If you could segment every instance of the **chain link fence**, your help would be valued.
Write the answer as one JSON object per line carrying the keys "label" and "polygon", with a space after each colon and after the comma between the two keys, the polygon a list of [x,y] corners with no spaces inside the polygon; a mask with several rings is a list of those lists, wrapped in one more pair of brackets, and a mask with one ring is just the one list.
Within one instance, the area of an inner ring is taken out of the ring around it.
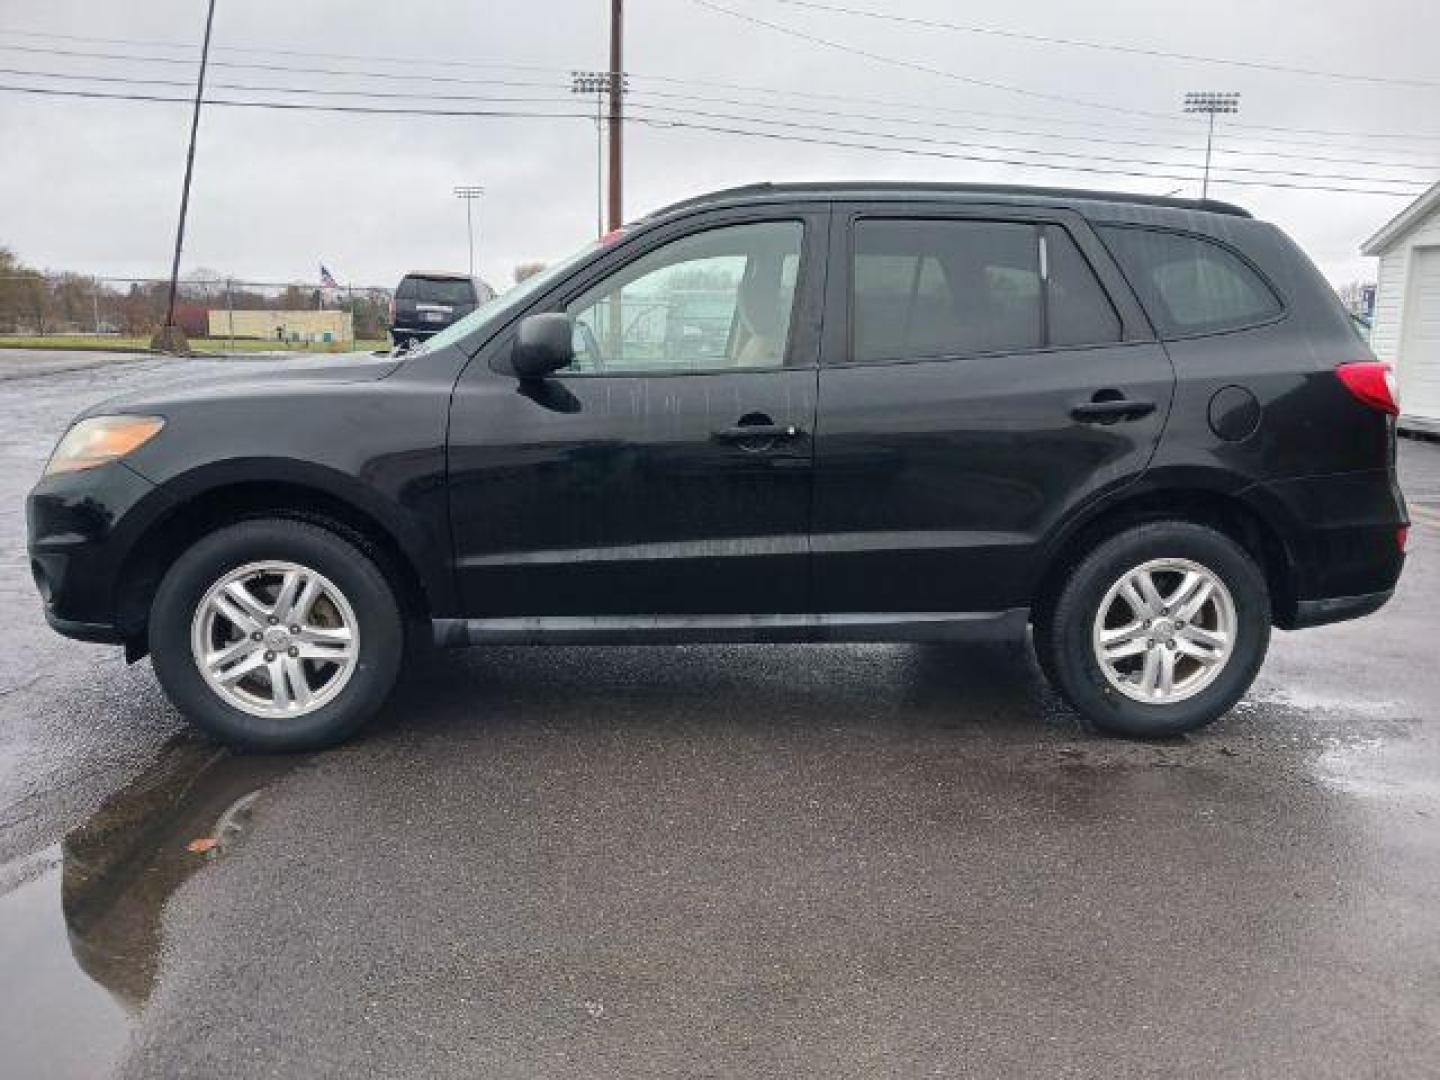
{"label": "chain link fence", "polygon": [[[192,277],[179,282],[174,319],[192,343],[237,351],[307,349],[338,351],[378,345],[386,340],[392,288],[358,285],[323,287],[305,283],[249,281],[231,278]],[[169,279],[102,277],[71,274],[20,273],[0,276],[0,344],[71,345],[78,347],[143,347],[166,319]]]}

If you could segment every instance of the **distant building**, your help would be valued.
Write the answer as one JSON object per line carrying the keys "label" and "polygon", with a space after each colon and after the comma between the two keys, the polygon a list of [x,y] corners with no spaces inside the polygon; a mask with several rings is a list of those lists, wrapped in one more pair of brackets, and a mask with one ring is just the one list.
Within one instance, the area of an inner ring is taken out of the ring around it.
{"label": "distant building", "polygon": [[1394,365],[1402,414],[1400,427],[1440,434],[1440,183],[1436,184],[1376,233],[1362,246],[1362,254],[1379,258],[1379,273],[1370,343],[1378,358]]}
{"label": "distant building", "polygon": [[208,336],[212,338],[244,338],[282,342],[298,342],[317,343],[353,341],[353,320],[350,312],[330,310],[237,310],[211,309],[208,314]]}

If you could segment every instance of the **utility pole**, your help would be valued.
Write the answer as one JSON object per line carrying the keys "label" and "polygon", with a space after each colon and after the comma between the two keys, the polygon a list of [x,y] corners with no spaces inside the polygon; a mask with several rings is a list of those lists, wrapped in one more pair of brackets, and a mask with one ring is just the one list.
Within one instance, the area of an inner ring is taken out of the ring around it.
{"label": "utility pole", "polygon": [[170,283],[165,329],[173,328],[178,284],[178,276],[183,243],[197,137],[215,6],[215,0],[209,0],[202,48],[202,52],[192,116],[192,122],[182,189],[182,197]]}
{"label": "utility pole", "polygon": [[604,138],[603,107],[604,93],[610,82],[608,72],[572,70],[571,94],[582,95],[594,94],[595,98],[596,150],[596,217],[597,237],[605,233],[604,195]]}
{"label": "utility pole", "polygon": [[472,204],[484,194],[484,186],[458,186],[454,188],[454,194],[459,198],[465,201],[467,218],[467,234],[469,242],[469,277],[474,280],[475,274],[475,254]]}
{"label": "utility pole", "polygon": [[1215,116],[1219,114],[1233,114],[1239,112],[1240,92],[1218,92],[1208,91],[1206,92],[1187,92],[1184,99],[1184,111],[1188,113],[1199,113],[1206,114],[1208,119],[1206,148],[1202,190],[1202,198],[1207,198],[1213,139]]}
{"label": "utility pole", "polygon": [[623,0],[611,0],[609,84],[609,158],[608,225],[611,231],[623,226],[623,154],[622,137],[624,77],[623,60]]}

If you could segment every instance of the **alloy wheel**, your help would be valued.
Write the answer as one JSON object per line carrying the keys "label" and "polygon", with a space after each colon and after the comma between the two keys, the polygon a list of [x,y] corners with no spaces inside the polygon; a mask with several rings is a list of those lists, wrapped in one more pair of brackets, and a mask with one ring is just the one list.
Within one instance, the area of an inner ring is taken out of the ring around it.
{"label": "alloy wheel", "polygon": [[190,631],[193,659],[209,688],[228,704],[252,715],[269,718],[294,718],[312,713],[337,697],[354,674],[360,646],[359,623],[348,600],[330,579],[308,567],[283,560],[249,563],[225,574],[209,588],[197,606]]}
{"label": "alloy wheel", "polygon": [[1109,685],[1130,699],[1147,704],[1169,705],[1192,697],[1212,685],[1234,653],[1238,622],[1233,598],[1218,574],[1189,559],[1153,559],[1124,573],[1108,590],[1097,609],[1092,632],[1093,653]]}

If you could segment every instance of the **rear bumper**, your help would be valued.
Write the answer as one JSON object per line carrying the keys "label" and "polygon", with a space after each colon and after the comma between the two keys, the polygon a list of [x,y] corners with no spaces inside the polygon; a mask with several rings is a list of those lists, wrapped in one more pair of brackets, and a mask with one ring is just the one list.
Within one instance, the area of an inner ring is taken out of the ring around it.
{"label": "rear bumper", "polygon": [[1360,595],[1298,601],[1295,606],[1296,610],[1285,629],[1299,629],[1318,626],[1362,617],[1373,613],[1385,605],[1393,595],[1393,589]]}
{"label": "rear bumper", "polygon": [[447,328],[449,324],[426,323],[421,325],[405,325],[397,324],[390,327],[389,332],[393,339],[399,337],[421,339],[430,337]]}
{"label": "rear bumper", "polygon": [[1409,522],[1404,500],[1392,469],[1378,469],[1257,484],[1241,494],[1274,528],[1282,544],[1289,569],[1288,579],[1274,597],[1275,623],[1284,630],[1319,625],[1367,615],[1382,606],[1393,593],[1405,561],[1398,531]]}

